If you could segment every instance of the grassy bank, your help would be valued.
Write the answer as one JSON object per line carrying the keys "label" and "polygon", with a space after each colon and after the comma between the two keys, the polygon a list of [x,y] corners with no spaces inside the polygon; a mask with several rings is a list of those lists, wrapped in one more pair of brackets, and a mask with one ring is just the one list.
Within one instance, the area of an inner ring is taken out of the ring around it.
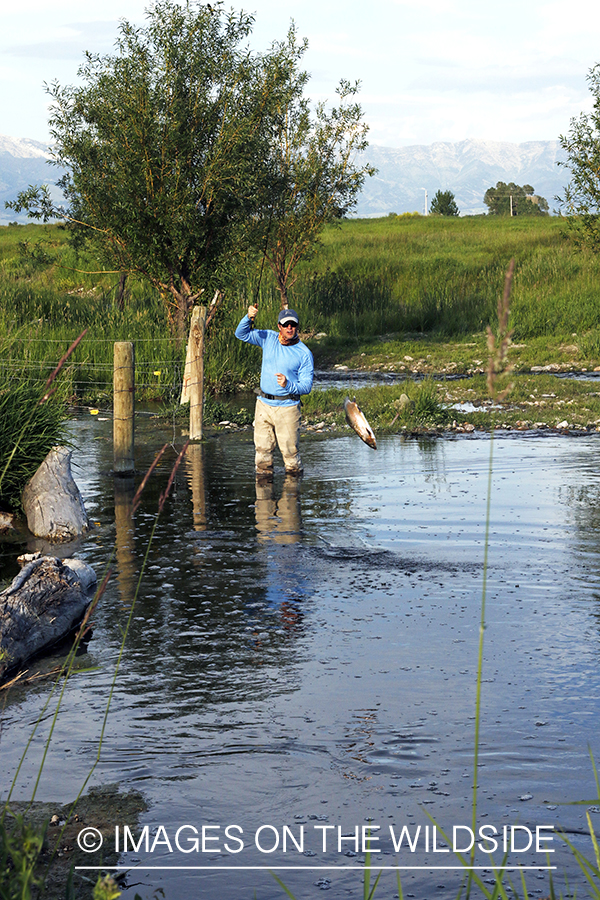
{"label": "grassy bank", "polygon": [[600,383],[566,380],[543,374],[538,376],[514,376],[512,389],[507,399],[493,407],[489,398],[485,376],[476,376],[472,379],[447,382],[424,381],[420,382],[408,381],[400,385],[344,390],[315,391],[303,406],[303,416],[309,432],[329,432],[342,433],[346,430],[343,403],[345,396],[355,397],[377,435],[402,433],[461,432],[477,429],[489,430],[493,419],[494,427],[511,430],[556,429],[563,432],[596,431],[600,429]]}
{"label": "grassy bank", "polygon": [[[515,257],[517,265],[511,303],[511,325],[514,331],[513,362],[519,372],[550,365],[568,369],[593,369],[600,361],[600,323],[596,296],[600,264],[593,254],[575,249],[568,237],[564,221],[558,218],[500,219],[477,217],[455,219],[392,216],[373,220],[348,220],[325,231],[318,255],[300,267],[292,301],[301,316],[304,335],[320,368],[338,366],[421,375],[482,373],[487,356],[485,326],[496,319],[496,305],[509,259]],[[67,246],[66,231],[58,226],[12,226],[0,228],[0,331],[5,369],[19,378],[22,371],[48,372],[61,352],[85,326],[90,332],[70,362],[68,374],[73,398],[110,404],[113,341],[135,340],[138,396],[176,403],[183,372],[184,351],[170,336],[164,299],[140,280],[128,279],[124,299],[118,300],[119,273],[94,274],[103,268],[91,255],[77,255]],[[259,299],[259,326],[272,328],[280,302],[266,268],[258,286],[258,267],[247,267],[248,277],[226,299],[207,338],[206,375],[210,389],[225,392],[256,384],[260,363],[260,352],[239,343],[232,332],[249,302]]]}

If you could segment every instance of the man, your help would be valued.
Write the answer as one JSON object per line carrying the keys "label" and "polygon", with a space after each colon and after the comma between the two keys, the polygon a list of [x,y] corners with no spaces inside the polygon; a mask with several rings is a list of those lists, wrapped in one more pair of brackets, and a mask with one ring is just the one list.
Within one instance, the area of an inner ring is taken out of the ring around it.
{"label": "man", "polygon": [[278,332],[270,330],[253,330],[252,323],[258,312],[256,306],[249,306],[247,315],[240,322],[235,332],[236,338],[263,348],[260,388],[256,404],[254,428],[255,458],[256,475],[272,479],[273,467],[273,450],[279,445],[287,475],[300,476],[303,470],[298,448],[300,427],[300,396],[309,393],[312,387],[314,364],[311,352],[298,338],[299,320],[295,310],[285,309],[280,312],[278,318]]}

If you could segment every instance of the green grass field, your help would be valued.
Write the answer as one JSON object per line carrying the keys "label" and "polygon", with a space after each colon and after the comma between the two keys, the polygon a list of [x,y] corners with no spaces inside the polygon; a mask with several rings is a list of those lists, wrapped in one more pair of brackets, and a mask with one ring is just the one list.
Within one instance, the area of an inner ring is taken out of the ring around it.
{"label": "green grass field", "polygon": [[[339,365],[413,374],[482,373],[487,359],[485,327],[496,320],[497,302],[510,258],[516,258],[516,271],[511,302],[511,325],[514,329],[512,358],[518,370],[550,365],[590,369],[600,362],[599,260],[591,252],[577,249],[570,239],[565,220],[555,217],[526,218],[389,216],[381,219],[349,220],[325,230],[318,253],[299,267],[291,301],[301,316],[303,331],[320,367]],[[63,376],[70,380],[72,397],[84,402],[110,403],[113,341],[135,341],[138,396],[175,403],[183,373],[184,348],[178,347],[170,332],[165,303],[155,290],[138,280],[129,279],[123,304],[116,302],[119,273],[96,274],[103,268],[90,254],[77,255],[67,244],[67,232],[59,226],[11,226],[0,228],[0,338],[5,369],[18,377],[24,372],[47,373],[82,328],[90,329]],[[232,331],[249,303],[258,298],[258,326],[272,327],[280,304],[266,268],[259,287],[256,276],[242,279],[237,290],[228,294],[207,338],[206,375],[210,389],[225,392],[256,383],[261,354],[235,340]]]}

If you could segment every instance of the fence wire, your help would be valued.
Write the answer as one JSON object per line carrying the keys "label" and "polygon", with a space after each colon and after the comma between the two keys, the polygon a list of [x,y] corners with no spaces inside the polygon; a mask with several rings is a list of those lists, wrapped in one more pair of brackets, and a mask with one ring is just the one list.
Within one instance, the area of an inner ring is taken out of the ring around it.
{"label": "fence wire", "polygon": [[[154,390],[158,393],[173,393],[182,389],[185,363],[171,360],[155,360],[151,362],[135,360],[135,382],[136,390]],[[61,377],[68,375],[70,383],[76,392],[95,389],[99,391],[112,391],[114,368],[112,364],[85,361],[79,362],[68,361]],[[13,357],[0,361],[4,375],[11,381],[28,380],[35,375],[45,379],[56,367],[56,361],[36,361],[29,359],[17,359]]]}

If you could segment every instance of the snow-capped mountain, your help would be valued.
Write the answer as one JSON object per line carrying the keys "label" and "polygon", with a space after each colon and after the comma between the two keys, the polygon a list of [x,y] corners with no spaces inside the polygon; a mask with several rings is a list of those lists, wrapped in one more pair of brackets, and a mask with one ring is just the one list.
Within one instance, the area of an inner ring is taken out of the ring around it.
{"label": "snow-capped mountain", "polygon": [[[535,141],[518,144],[503,142],[467,140],[457,143],[438,143],[397,148],[370,146],[363,156],[379,170],[373,178],[367,178],[354,214],[358,216],[382,216],[392,212],[424,212],[425,189],[430,203],[437,190],[452,190],[461,214],[474,214],[486,212],[483,197],[487,188],[501,181],[532,185],[537,193],[547,199],[551,210],[557,207],[555,196],[560,195],[569,179],[567,170],[556,165],[565,156],[558,141]],[[33,183],[55,184],[62,171],[48,164],[49,150],[43,143],[23,138],[14,138],[0,135],[0,225],[12,221],[26,221],[26,216],[4,209],[4,201],[16,199],[17,193]]]}
{"label": "snow-capped mountain", "polygon": [[558,166],[557,162],[564,159],[564,153],[558,141],[535,141],[518,144],[492,141],[465,140],[457,143],[435,143],[431,145],[417,145],[396,149],[370,145],[363,158],[379,169],[373,178],[367,178],[354,215],[363,216],[381,216],[393,212],[424,212],[425,189],[430,203],[437,190],[452,190],[461,214],[476,214],[488,211],[482,200],[486,190],[500,181],[532,185],[537,194],[547,199],[551,210],[557,207],[555,196],[560,195],[569,179],[567,170]]}
{"label": "snow-capped mountain", "polygon": [[34,140],[0,135],[0,224],[4,225],[11,221],[27,222],[26,214],[17,214],[4,206],[4,202],[16,199],[18,192],[25,189],[31,184],[54,184],[61,174],[61,170],[48,164],[49,152],[47,145]]}

